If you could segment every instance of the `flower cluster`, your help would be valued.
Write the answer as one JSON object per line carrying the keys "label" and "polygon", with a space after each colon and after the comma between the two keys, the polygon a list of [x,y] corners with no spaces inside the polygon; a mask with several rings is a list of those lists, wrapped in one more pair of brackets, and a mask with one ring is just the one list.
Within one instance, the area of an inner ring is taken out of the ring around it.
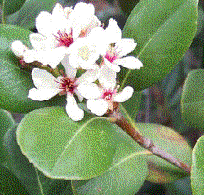
{"label": "flower cluster", "polygon": [[[104,29],[99,19],[96,16],[93,4],[87,4],[82,2],[77,4],[74,8],[70,7],[63,8],[58,2],[51,13],[44,11],[40,13],[36,19],[36,27],[39,33],[32,33],[29,38],[32,45],[32,49],[28,48],[20,41],[14,41],[11,46],[12,50],[16,56],[20,58],[21,62],[28,63],[38,62],[43,66],[40,68],[33,68],[32,73],[32,77],[35,88],[30,89],[28,96],[30,99],[39,101],[48,100],[57,94],[62,95],[67,95],[67,100],[66,111],[71,119],[75,121],[81,120],[84,115],[84,111],[80,109],[74,97],[76,94],[79,102],[83,101],[83,98],[87,99],[87,108],[93,113],[99,116],[105,115],[108,111],[113,111],[116,102],[122,102],[127,100],[133,95],[133,88],[129,86],[125,87],[122,91],[118,91],[119,87],[116,81],[117,74],[120,70],[120,65],[130,69],[139,69],[142,65],[141,61],[135,57],[126,55],[135,49],[136,45],[133,39],[126,38],[122,38],[122,33],[115,20],[111,18],[107,27]],[[65,68],[58,77],[53,76],[52,71],[48,71],[42,68],[46,66],[56,69],[60,63]],[[84,73],[76,77],[78,70]]]}

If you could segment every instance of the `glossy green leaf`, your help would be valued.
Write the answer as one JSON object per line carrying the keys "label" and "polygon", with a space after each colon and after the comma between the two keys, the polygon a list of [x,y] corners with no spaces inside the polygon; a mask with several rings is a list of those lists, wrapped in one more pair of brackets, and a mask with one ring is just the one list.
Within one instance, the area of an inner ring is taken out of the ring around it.
{"label": "glossy green leaf", "polygon": [[113,128],[110,122],[100,117],[91,118],[86,114],[83,120],[79,122],[75,122],[69,118],[64,109],[59,107],[51,107],[33,111],[25,116],[19,125],[17,131],[17,141],[23,154],[39,169],[47,176],[53,178],[74,179],[78,180],[91,178],[102,173],[109,167],[112,162],[114,151],[114,144],[111,138],[112,137],[111,133]]}
{"label": "glossy green leaf", "polygon": [[184,178],[183,178],[174,182],[169,183],[165,184],[166,190],[168,195],[192,195],[192,193],[190,181],[190,177],[186,177]]}
{"label": "glossy green leaf", "polygon": [[31,29],[35,28],[35,20],[41,11],[48,11],[48,12],[52,10],[57,1],[58,0],[26,0],[26,1],[20,10],[16,13],[8,17],[8,23],[11,24],[17,25],[23,27],[27,29]]}
{"label": "glossy green leaf", "polygon": [[133,119],[135,119],[137,117],[140,106],[141,99],[142,95],[142,92],[134,92],[132,97],[127,101],[126,101],[123,103],[122,104],[125,108],[129,114],[129,116]]}
{"label": "glossy green leaf", "polygon": [[120,128],[116,128],[113,134],[114,137],[117,141],[116,151],[114,156],[114,160],[112,164],[109,169],[99,176],[86,181],[72,181],[73,191],[77,192],[74,194],[82,195],[86,194],[87,195],[97,195],[102,194],[113,195],[118,194],[122,195],[131,194],[135,194],[140,188],[144,182],[148,174],[147,162],[145,156],[150,154],[143,148],[142,148],[132,139],[124,132]]}
{"label": "glossy green leaf", "polygon": [[204,111],[203,113],[204,107],[204,70],[199,69],[201,70],[194,70],[189,73],[187,78],[184,84],[181,102],[182,116],[185,122],[186,122],[190,125],[188,126],[193,126],[204,129],[204,120],[203,122],[204,115]]}
{"label": "glossy green leaf", "polygon": [[203,136],[199,138],[193,150],[192,159],[191,177],[191,183],[193,194],[194,195],[196,195],[203,194],[204,190],[204,165],[203,167],[204,161],[204,136]]}
{"label": "glossy green leaf", "polygon": [[14,125],[15,123],[15,122],[12,116],[8,111],[0,109],[0,163],[4,162],[6,158],[6,155],[3,144],[3,138],[8,129]]}
{"label": "glossy green leaf", "polygon": [[34,109],[47,106],[56,105],[62,105],[65,101],[65,96],[61,97],[57,96],[48,101],[34,101],[28,98],[27,98],[29,90],[34,87],[31,76],[30,72],[24,69],[21,69],[19,63],[17,59],[10,49],[11,43],[15,40],[21,40],[29,47],[28,37],[31,32],[27,30],[17,27],[10,25],[0,25],[0,83],[0,107],[7,110],[15,112],[28,112]]}
{"label": "glossy green leaf", "polygon": [[25,195],[29,195],[27,191],[26,191],[24,187],[18,179],[6,168],[1,165],[0,166],[0,194],[7,195],[18,195],[16,194]]}
{"label": "glossy green leaf", "polygon": [[[180,135],[178,133],[174,131],[170,128],[160,125],[154,124],[136,123],[135,126],[142,135],[151,139],[157,146],[178,159],[179,159],[190,166],[191,164],[191,151],[192,151],[186,140]],[[164,160],[156,156],[149,156],[148,162],[150,171],[149,176],[147,179],[153,182],[160,183],[164,183],[172,181],[187,176],[187,173],[185,172],[179,168]]]}
{"label": "glossy green leaf", "polygon": [[3,10],[2,11],[5,17],[6,16],[12,14],[18,11],[23,5],[26,0],[3,0],[3,8],[2,6]]}
{"label": "glossy green leaf", "polygon": [[12,128],[8,130],[8,131],[4,137],[4,142],[5,148],[8,154],[7,157],[7,161],[6,159],[5,164],[9,169],[21,182],[25,187],[30,194],[35,195],[41,195],[41,190],[39,184],[40,181],[44,194],[45,195],[63,195],[60,193],[64,192],[62,193],[70,192],[67,194],[71,195],[71,183],[70,181],[62,180],[50,179],[45,176],[32,165],[29,161],[22,153],[16,141],[16,132],[17,126],[16,126]]}
{"label": "glossy green leaf", "polygon": [[[196,32],[197,20],[197,12],[198,0],[175,0],[171,1],[167,0],[141,0],[132,11],[125,25],[123,32],[123,37],[133,38],[137,44],[136,49],[132,52],[136,56],[143,62],[143,67],[138,70],[132,70],[127,81],[127,84],[134,84],[134,88],[139,91],[148,87],[161,79],[171,71],[173,67],[181,58],[190,45]],[[124,69],[120,74],[120,80],[125,77],[128,70]]]}

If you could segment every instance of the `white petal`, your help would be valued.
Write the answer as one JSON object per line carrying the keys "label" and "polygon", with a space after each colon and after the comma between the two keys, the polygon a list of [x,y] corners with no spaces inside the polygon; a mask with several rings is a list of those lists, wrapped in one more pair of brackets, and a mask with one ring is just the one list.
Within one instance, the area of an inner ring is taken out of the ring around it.
{"label": "white petal", "polygon": [[52,16],[58,18],[59,16],[59,19],[62,15],[63,17],[64,11],[64,10],[62,6],[58,3],[56,3],[55,7],[54,7],[52,12]]}
{"label": "white petal", "polygon": [[120,67],[118,65],[113,62],[114,63],[109,62],[105,57],[104,59],[105,63],[112,71],[116,72],[120,72]]}
{"label": "white petal", "polygon": [[122,32],[121,30],[117,24],[116,20],[115,20],[111,18],[109,21],[109,25],[108,26],[105,30],[106,36],[106,41],[108,41],[110,43],[115,43],[119,41],[120,39],[121,41],[122,36]]}
{"label": "white petal", "polygon": [[77,69],[72,67],[73,66],[68,65],[64,66],[65,68],[65,72],[68,78],[70,78],[74,79],[76,77]]}
{"label": "white petal", "polygon": [[45,11],[43,11],[37,16],[36,21],[36,27],[39,33],[41,33],[43,35],[48,36],[52,35],[53,31],[52,30],[53,27],[52,18],[51,14]]}
{"label": "white petal", "polygon": [[38,33],[31,33],[29,37],[30,37],[30,41],[34,49],[38,50],[43,49],[47,48],[46,47],[45,43],[46,39],[45,37]]}
{"label": "white petal", "polygon": [[87,100],[87,108],[91,110],[91,112],[99,116],[101,116],[105,114],[107,112],[108,108],[108,104],[105,100],[101,99],[97,100]]}
{"label": "white petal", "polygon": [[68,20],[66,18],[64,10],[62,6],[58,3],[57,3],[52,12],[52,16],[53,28],[53,32],[56,33],[60,30],[60,31],[64,31],[66,29],[70,29],[66,27],[70,27]]}
{"label": "white petal", "polygon": [[132,69],[141,69],[139,68],[143,66],[143,65],[141,61],[139,59],[132,56],[127,56],[129,57],[125,57],[120,59],[115,60],[114,63],[118,65],[121,65],[127,68]]}
{"label": "white petal", "polygon": [[17,40],[17,41],[12,42],[11,47],[12,50],[16,56],[21,57],[23,56],[25,52],[28,48],[20,41]]}
{"label": "white petal", "polygon": [[67,100],[66,111],[69,116],[72,120],[77,121],[81,120],[84,116],[84,111],[78,107],[78,106],[75,99],[74,99],[73,95],[69,95],[69,93],[67,96]]}
{"label": "white petal", "polygon": [[58,77],[57,79],[51,74],[45,70],[37,68],[34,68],[32,71],[32,76],[33,82],[36,88],[45,90],[54,89],[59,89],[59,83],[55,81],[59,81],[60,78]]}
{"label": "white petal", "polygon": [[47,51],[39,51],[40,55],[38,55],[38,57],[37,61],[41,62],[44,65],[49,65],[53,68],[56,68],[57,66],[63,59],[66,54],[66,48],[64,47],[58,47],[58,48],[46,50]]}
{"label": "white petal", "polygon": [[112,91],[115,87],[116,83],[116,72],[115,72],[109,68],[109,67],[104,64],[104,66],[103,64],[99,71],[99,74],[98,79],[101,85],[104,85],[102,86],[106,89],[112,89]]}
{"label": "white petal", "polygon": [[87,82],[90,83],[95,82],[97,80],[98,76],[98,72],[99,72],[98,68],[95,70],[88,70],[79,77],[76,82],[78,83],[76,84],[84,83],[82,82],[87,83]]}
{"label": "white petal", "polygon": [[32,99],[33,100],[43,101],[44,100],[48,100],[50,99],[59,93],[59,90],[57,89],[44,89],[46,88],[40,89],[33,88],[29,90],[28,98]]}
{"label": "white petal", "polygon": [[113,100],[117,102],[123,102],[131,98],[133,94],[134,90],[132,87],[128,86],[126,87],[120,92],[116,95],[114,96]]}
{"label": "white petal", "polygon": [[84,84],[80,84],[77,88],[77,89],[82,96],[87,99],[97,99],[102,96],[102,93],[98,86],[94,83],[82,83]]}
{"label": "white petal", "polygon": [[23,59],[26,63],[31,63],[35,61],[37,61],[36,58],[38,54],[35,50],[27,50],[24,52]]}
{"label": "white petal", "polygon": [[73,10],[72,7],[65,7],[64,10],[65,16],[68,20],[70,14]]}
{"label": "white petal", "polygon": [[126,56],[126,55],[134,50],[137,44],[134,41],[134,39],[124,38],[122,39],[116,43],[115,47],[119,57],[121,57]]}

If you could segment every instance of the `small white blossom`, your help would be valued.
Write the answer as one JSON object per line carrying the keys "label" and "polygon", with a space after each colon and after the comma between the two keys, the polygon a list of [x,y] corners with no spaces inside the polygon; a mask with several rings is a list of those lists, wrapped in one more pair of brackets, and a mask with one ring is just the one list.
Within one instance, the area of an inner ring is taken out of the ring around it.
{"label": "small white blossom", "polygon": [[[34,61],[38,61],[44,65],[49,65],[54,69],[64,58],[68,58],[74,44],[74,43],[78,38],[82,38],[88,36],[92,29],[101,25],[100,21],[98,19],[94,14],[94,7],[92,4],[80,3],[77,4],[74,9],[70,8],[71,7],[63,8],[58,2],[53,9],[52,13],[45,11],[40,12],[40,13],[36,19],[36,27],[39,33],[34,33],[30,34],[30,41],[33,48],[26,50],[23,54],[23,59],[26,63],[30,63]],[[17,55],[18,54],[16,49],[15,51]]]}
{"label": "small white blossom", "polygon": [[117,102],[123,102],[129,99],[132,95],[134,91],[132,87],[128,86],[124,88],[121,92],[118,92],[118,85],[117,87],[114,79],[113,82],[107,83],[102,84],[104,85],[99,86],[94,83],[85,83],[80,86],[80,92],[83,97],[87,99],[87,108],[91,110],[91,112],[99,116],[106,114],[108,110],[113,111],[114,109],[114,103]]}
{"label": "small white blossom", "polygon": [[114,19],[110,19],[108,27],[105,30],[105,39],[107,43],[109,43],[108,47],[104,56],[104,63],[112,69],[113,71],[117,72],[121,71],[120,70],[119,64],[127,68],[132,69],[138,69],[143,66],[142,62],[137,58],[136,58],[132,56],[123,57],[134,50],[136,46],[136,44],[133,39],[127,38],[122,38],[122,32],[118,26],[116,21]]}
{"label": "small white blossom", "polygon": [[84,115],[84,111],[78,107],[77,103],[74,97],[74,93],[75,94],[77,95],[79,100],[82,101],[83,99],[78,89],[82,83],[90,82],[94,82],[96,80],[95,75],[88,71],[84,73],[81,77],[77,78],[75,78],[77,70],[71,67],[72,66],[68,66],[64,69],[66,69],[66,73],[64,76],[60,76],[56,78],[51,74],[45,70],[34,68],[32,72],[32,77],[35,88],[30,89],[29,91],[28,98],[39,101],[48,100],[58,94],[63,95],[67,94],[67,100],[66,111],[70,118],[75,121],[78,121],[82,119]]}

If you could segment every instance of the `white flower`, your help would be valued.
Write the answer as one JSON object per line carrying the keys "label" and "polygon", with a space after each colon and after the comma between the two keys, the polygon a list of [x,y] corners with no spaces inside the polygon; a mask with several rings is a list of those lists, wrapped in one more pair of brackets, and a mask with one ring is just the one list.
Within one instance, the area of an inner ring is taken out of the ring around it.
{"label": "white flower", "polygon": [[107,49],[106,53],[104,56],[104,63],[112,69],[113,71],[117,72],[121,71],[120,70],[119,64],[127,68],[132,69],[138,69],[143,66],[142,62],[139,59],[132,56],[125,57],[123,57],[134,50],[136,46],[136,44],[133,39],[127,38],[122,38],[122,33],[115,20],[110,18],[108,27],[105,30],[105,39],[106,41],[109,45]]}
{"label": "white flower", "polygon": [[68,58],[73,46],[75,41],[80,37],[86,37],[95,26],[100,26],[100,22],[94,14],[94,9],[93,5],[84,3],[78,3],[73,10],[71,7],[63,8],[58,2],[53,9],[52,14],[48,12],[44,11],[40,12],[40,13],[36,19],[36,27],[39,33],[34,33],[30,34],[30,41],[32,45],[33,49],[29,50],[24,53],[24,60],[26,63],[30,63],[34,61],[38,61],[44,65],[49,65],[54,69],[64,58]]}
{"label": "white flower", "polygon": [[121,92],[117,92],[119,86],[116,87],[116,84],[113,79],[113,82],[105,83],[103,85],[99,86],[94,83],[85,83],[80,86],[79,89],[82,96],[87,99],[87,108],[91,110],[91,112],[99,116],[106,114],[108,110],[114,111],[112,110],[116,109],[114,107],[114,103],[117,102],[123,102],[127,100],[132,97],[133,91],[134,91],[132,87],[128,86],[124,88]]}
{"label": "white flower", "polygon": [[103,29],[100,27],[95,27],[88,35],[87,37],[82,38],[78,38],[73,45],[72,50],[70,53],[69,58],[70,65],[76,68],[80,67],[84,69],[97,69],[99,68],[97,64],[96,66],[96,62],[101,54],[106,52],[106,48],[104,44],[103,45],[104,40],[99,37],[103,37],[104,35],[104,29]]}
{"label": "white flower", "polygon": [[79,101],[82,101],[83,99],[78,89],[82,83],[89,82],[94,82],[96,79],[95,75],[88,71],[84,73],[81,77],[77,78],[75,78],[77,70],[67,65],[65,69],[66,74],[57,78],[56,78],[51,74],[45,70],[34,68],[32,72],[32,77],[35,88],[30,89],[29,91],[28,98],[39,101],[48,100],[58,94],[63,95],[67,94],[67,100],[66,111],[70,118],[75,121],[78,121],[82,119],[84,115],[84,111],[78,107],[77,103],[74,97],[75,93],[78,97]]}
{"label": "white flower", "polygon": [[84,37],[88,35],[91,31],[93,28],[101,26],[101,22],[99,20],[95,15],[95,9],[93,5],[89,3],[89,4],[82,2],[78,3],[77,3],[73,11],[70,15],[69,18],[72,23],[73,27],[73,33],[78,37]]}

